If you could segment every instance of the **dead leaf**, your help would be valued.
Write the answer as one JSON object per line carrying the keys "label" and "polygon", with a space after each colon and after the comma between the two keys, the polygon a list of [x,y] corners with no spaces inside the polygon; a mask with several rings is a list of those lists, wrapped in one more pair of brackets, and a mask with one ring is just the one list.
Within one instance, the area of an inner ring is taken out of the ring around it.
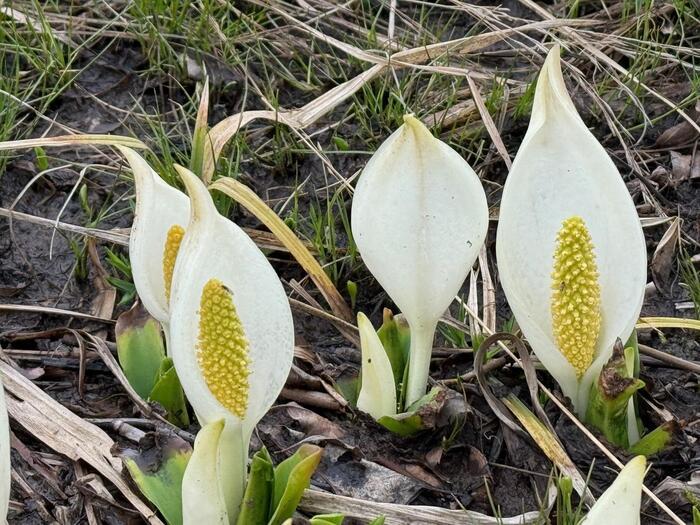
{"label": "dead leaf", "polygon": [[149,523],[155,525],[164,525],[154,512],[130,488],[121,474],[123,467],[121,460],[112,456],[111,450],[115,443],[108,435],[96,426],[82,419],[54,400],[6,362],[0,360],[0,376],[9,394],[6,399],[9,415],[28,432],[49,447],[75,461],[83,460],[112,483],[144,518]]}
{"label": "dead leaf", "polygon": [[425,458],[428,465],[433,468],[437,467],[440,463],[443,457],[444,449],[442,446],[437,446],[432,449],[426,454]]}
{"label": "dead leaf", "polygon": [[[689,122],[685,120],[662,132],[655,142],[655,147],[662,148],[671,148],[686,145],[697,139],[699,135],[697,129]],[[689,112],[688,116],[700,124],[700,114],[697,107]]]}
{"label": "dead leaf", "polygon": [[117,291],[108,281],[109,274],[106,271],[101,263],[94,238],[89,238],[87,242],[87,246],[89,257],[95,271],[95,275],[93,281],[97,294],[93,302],[92,312],[96,317],[107,318],[111,318],[114,312],[114,308],[116,303]]}
{"label": "dead leaf", "polygon": [[[385,516],[385,525],[394,525],[416,524],[425,525],[524,525],[542,522],[542,510],[535,510],[513,517],[494,517],[468,510],[448,510],[443,508],[415,505],[405,505],[390,503],[382,503],[331,494],[314,490],[307,490],[300,504],[301,509],[312,513],[329,512],[336,512],[341,513],[350,518],[369,520],[374,519],[380,515]],[[545,508],[551,508],[556,498],[556,490],[547,492],[547,500],[542,503]]]}
{"label": "dead leaf", "polygon": [[691,165],[690,176],[690,180],[693,181],[700,180],[700,151],[696,151],[693,157],[693,160]]}
{"label": "dead leaf", "polygon": [[345,431],[338,425],[312,411],[302,407],[295,403],[289,403],[284,405],[274,407],[270,410],[276,411],[279,410],[286,412],[286,414],[300,425],[307,436],[316,435],[320,435],[329,438],[341,439],[345,435]]}
{"label": "dead leaf", "polygon": [[[700,499],[700,487],[694,486],[692,482],[690,483],[683,482],[670,477],[667,477],[654,488],[653,492],[666,503],[676,509],[685,508],[689,513],[691,509],[690,497],[696,500]],[[644,506],[645,508],[653,503],[647,500]]]}
{"label": "dead leaf", "polygon": [[671,276],[675,260],[674,255],[679,242],[680,234],[680,219],[675,217],[659,242],[655,250],[651,260],[651,270],[652,278],[658,290],[662,292],[667,292],[671,283]]}
{"label": "dead leaf", "polygon": [[396,470],[356,456],[356,452],[334,444],[328,444],[324,450],[324,458],[318,470],[319,474],[333,487],[335,491],[345,495],[375,501],[390,501],[406,504],[413,500],[424,484]]}
{"label": "dead leaf", "polygon": [[683,155],[674,151],[670,151],[672,169],[669,179],[670,184],[674,187],[680,183],[685,181],[690,177],[692,158],[690,155]]}

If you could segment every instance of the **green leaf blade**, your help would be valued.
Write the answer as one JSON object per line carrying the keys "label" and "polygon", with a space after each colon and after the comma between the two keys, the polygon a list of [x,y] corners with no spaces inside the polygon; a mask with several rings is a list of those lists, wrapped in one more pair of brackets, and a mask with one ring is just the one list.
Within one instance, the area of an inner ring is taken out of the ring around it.
{"label": "green leaf blade", "polygon": [[323,449],[314,445],[303,444],[294,455],[281,463],[275,470],[275,483],[273,506],[274,512],[267,525],[281,525],[286,520],[291,518],[304,492],[309,485],[312,476],[321,459]]}
{"label": "green leaf blade", "polygon": [[118,356],[120,364],[130,384],[142,398],[147,399],[157,380],[162,361],[165,357],[165,352],[163,340],[159,323],[149,315],[141,304],[137,303],[132,309],[124,313],[118,318],[115,329]]}
{"label": "green leaf blade", "polygon": [[267,523],[270,511],[270,504],[272,499],[274,484],[274,470],[272,461],[266,449],[264,447],[254,455],[251,464],[249,476],[243,500],[241,504],[241,510],[237,520],[237,525],[258,525]]}
{"label": "green leaf blade", "polygon": [[154,458],[153,454],[141,453],[143,454],[133,453],[124,457],[124,462],[133,480],[148,500],[156,506],[169,525],[183,525],[182,506],[182,481],[186,467],[192,454],[192,449],[185,441],[175,436],[169,436],[161,450],[161,454]]}
{"label": "green leaf blade", "polygon": [[158,375],[158,379],[151,391],[148,397],[149,400],[157,402],[167,411],[167,417],[168,421],[182,428],[189,426],[190,420],[186,404],[185,396],[174,366],[172,358],[167,357],[162,360]]}

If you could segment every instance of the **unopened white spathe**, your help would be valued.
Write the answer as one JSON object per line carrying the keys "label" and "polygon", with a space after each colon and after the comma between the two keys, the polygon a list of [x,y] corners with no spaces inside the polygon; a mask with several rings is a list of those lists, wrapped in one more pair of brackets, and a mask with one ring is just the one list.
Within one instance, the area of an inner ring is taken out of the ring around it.
{"label": "unopened white spathe", "polygon": [[8,415],[6,409],[3,386],[0,380],[0,523],[5,523],[8,509],[11,478],[10,477],[10,441]]}
{"label": "unopened white spathe", "polygon": [[[229,520],[234,522],[243,493],[248,446],[253,428],[276,399],[286,380],[291,366],[294,344],[294,331],[289,303],[280,280],[263,254],[242,229],[218,213],[207,189],[196,176],[184,168],[177,167],[190,197],[191,214],[175,265],[170,304],[170,331],[173,360],[182,386],[202,426],[224,419],[225,425],[218,440],[221,481],[227,504]],[[183,506],[202,504],[187,485],[183,483]],[[205,453],[200,446],[193,454]],[[214,352],[207,357],[206,351]]]}
{"label": "unopened white spathe", "polygon": [[132,149],[117,146],[130,164],[134,177],[136,193],[136,207],[129,242],[129,256],[133,279],[139,296],[149,314],[158,320],[164,327],[167,335],[167,326],[169,318],[169,303],[166,291],[166,277],[163,266],[168,266],[172,272],[174,259],[165,264],[164,257],[168,248],[168,237],[176,230],[183,231],[189,219],[189,199],[184,193],[170,186],[161,179],[141,156]]}
{"label": "unopened white spathe", "polygon": [[640,514],[641,496],[646,467],[646,460],[644,456],[638,456],[630,460],[621,471],[613,483],[601,496],[593,506],[582,522],[588,525],[605,525],[609,524],[620,525],[640,525]]}
{"label": "unopened white spathe", "polygon": [[458,153],[432,135],[426,127],[413,116],[405,116],[403,125],[384,142],[368,162],[358,182],[352,202],[352,232],[364,262],[405,316],[410,326],[411,344],[406,404],[410,405],[425,394],[433,339],[437,322],[458,292],[485,239],[488,223],[488,208],[484,192],[477,175]]}
{"label": "unopened white spathe", "polygon": [[[224,465],[219,460],[219,446],[225,423],[223,419],[202,426],[196,437],[194,447],[195,453],[190,457],[183,479],[183,525],[209,524],[214,525],[229,525],[229,519],[226,504],[226,496],[220,483],[221,475],[219,469]],[[191,503],[199,501],[199,505]]]}
{"label": "unopened white spathe", "polygon": [[391,363],[381,341],[370,320],[363,313],[359,313],[357,317],[359,331],[361,342],[362,364],[361,387],[356,406],[361,410],[369,414],[375,419],[390,415],[395,415],[397,407],[396,390]]}
{"label": "unopened white spathe", "polygon": [[[500,280],[509,304],[523,332],[540,361],[557,381],[580,415],[585,414],[591,385],[598,378],[601,367],[610,357],[616,339],[627,340],[632,332],[642,306],[646,276],[646,255],[644,238],[635,207],[620,174],[605,151],[585,125],[569,97],[562,75],[558,45],[549,54],[538,79],[530,124],[506,181],[501,202],[496,248]],[[573,217],[589,231],[598,273],[600,327],[591,364],[579,378],[576,370],[558,348],[552,321],[552,275],[557,235],[565,221]]]}

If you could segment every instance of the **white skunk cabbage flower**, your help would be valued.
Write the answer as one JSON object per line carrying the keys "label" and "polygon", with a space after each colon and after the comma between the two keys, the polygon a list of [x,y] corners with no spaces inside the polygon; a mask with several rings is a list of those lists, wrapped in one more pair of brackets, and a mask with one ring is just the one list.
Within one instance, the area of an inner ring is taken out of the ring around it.
{"label": "white skunk cabbage flower", "polygon": [[0,382],[0,524],[5,523],[8,510],[10,486],[11,481],[10,476],[10,441],[8,416],[5,403],[4,392],[1,380]]}
{"label": "white skunk cabbage flower", "polygon": [[[294,346],[294,328],[289,303],[280,280],[264,255],[242,229],[218,213],[207,189],[201,181],[187,169],[176,166],[190,196],[191,214],[179,251],[173,275],[170,305],[170,333],[173,361],[182,386],[203,427],[220,420],[225,422],[218,439],[201,439],[199,447],[195,446],[193,457],[211,453],[203,443],[218,443],[218,472],[226,504],[226,513],[231,523],[235,523],[245,484],[249,440],[254,427],[276,399],[286,380],[291,366]],[[183,504],[185,511],[196,515],[207,495],[200,493],[202,483],[183,483]]]}
{"label": "white skunk cabbage flower", "polygon": [[530,124],[505,183],[501,204],[496,247],[500,279],[510,307],[536,355],[572,401],[579,415],[585,414],[592,383],[598,378],[602,366],[611,356],[615,339],[628,340],[641,309],[646,281],[646,254],[644,237],[634,204],[616,167],[577,113],[564,85],[558,45],[550,51],[538,80]]}
{"label": "white skunk cabbage flower", "polygon": [[396,388],[394,382],[394,377],[390,360],[379,337],[372,324],[365,314],[360,312],[357,317],[358,327],[361,343],[362,362],[361,387],[356,406],[361,410],[369,414],[376,420],[388,415],[395,415],[397,410]]}
{"label": "white skunk cabbage flower", "polygon": [[590,510],[580,525],[605,525],[609,524],[622,525],[639,525],[642,486],[646,470],[646,460],[644,456],[636,456],[623,468],[611,486],[603,493]]}
{"label": "white skunk cabbage flower", "polygon": [[157,174],[141,156],[132,149],[118,146],[130,165],[134,177],[136,193],[136,207],[129,242],[129,255],[134,283],[140,298],[148,312],[162,324],[167,338],[169,315],[169,305],[172,277],[179,247],[189,220],[189,199],[185,194],[169,185]]}
{"label": "white skunk cabbage flower", "polygon": [[352,204],[352,232],[365,264],[405,316],[410,327],[411,343],[406,402],[407,406],[421,398],[426,392],[433,338],[438,320],[448,307],[462,285],[484,242],[488,225],[488,208],[485,195],[477,175],[461,156],[447,145],[434,137],[422,123],[411,115],[406,115],[402,126],[383,143],[365,167],[356,188]]}

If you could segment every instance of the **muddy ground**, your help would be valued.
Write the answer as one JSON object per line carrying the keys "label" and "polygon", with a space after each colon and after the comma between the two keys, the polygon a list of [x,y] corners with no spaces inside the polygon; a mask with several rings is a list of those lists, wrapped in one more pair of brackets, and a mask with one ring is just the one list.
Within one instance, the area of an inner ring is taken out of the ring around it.
{"label": "muddy ground", "polygon": [[[456,423],[414,438],[398,438],[363,415],[348,408],[324,407],[283,396],[260,424],[252,446],[265,445],[277,461],[287,457],[303,439],[325,446],[325,457],[313,480],[316,486],[334,493],[389,502],[463,508],[506,517],[538,508],[552,465],[529,439],[506,432],[487,405],[474,381],[461,385],[467,409]],[[109,420],[130,417],[135,428],[162,433],[168,430],[142,416],[98,355],[91,351],[81,360],[71,329],[84,329],[114,342],[113,324],[55,315],[4,310],[0,312],[0,343],[7,357],[39,387],[70,410],[104,428],[121,447],[136,449],[138,445],[116,431]],[[89,257],[85,237],[16,219],[0,218],[0,304],[31,305],[93,314],[100,305],[100,267]],[[90,48],[101,54],[51,106],[49,116],[75,129],[92,133],[139,134],[139,124],[106,104],[128,112],[137,98],[145,110],[168,107],[194,93],[196,81],[185,77],[177,88],[167,79],[143,74],[147,62],[137,43],[102,39]],[[12,422],[14,474],[10,524],[88,523],[85,507],[89,504],[101,523],[140,523],[141,519],[107,481],[107,495],[85,481],[90,469],[53,452],[20,426]],[[654,458],[645,484],[652,489],[671,477],[682,484],[661,494],[669,506],[685,520],[690,520],[690,509],[684,489],[700,490],[700,393],[697,374],[643,356],[642,420],[651,429],[669,416],[679,424],[673,446]],[[676,155],[694,155],[698,137],[691,132],[681,141],[659,146],[656,139],[682,121],[672,114],[653,127],[635,147],[655,153],[646,168],[654,179],[643,181],[632,176],[617,143],[603,126],[583,115],[612,153],[640,208],[640,216],[657,214],[642,202],[641,185],[649,184],[667,215],[681,217],[684,242],[690,255],[700,253],[700,178],[680,175]],[[111,215],[96,222],[73,191],[81,169],[67,166],[48,173],[30,186],[15,205],[15,211],[71,223],[109,229],[130,227],[134,188],[125,173],[88,170],[84,178],[91,210],[109,207]],[[360,355],[328,321],[295,311],[298,345],[309,351],[294,362],[301,371],[328,382],[356,372]],[[328,180],[319,159],[299,152],[272,166],[251,162],[242,179],[273,205],[289,196],[302,174],[310,177],[298,201],[301,216],[325,189]],[[596,495],[614,479],[612,464],[549,402],[544,406],[566,449],[584,474],[595,459],[590,485]],[[675,252],[662,285],[647,295],[642,316],[697,317],[692,307],[678,311],[677,306],[690,300],[687,290],[682,286]],[[8,209],[39,170],[35,153],[24,151],[12,154],[1,177],[0,205]],[[363,310],[379,325],[382,308],[394,306],[359,262],[345,267],[338,289],[347,296],[343,283],[349,278],[360,284],[356,311]],[[211,123],[243,109],[239,71],[219,66],[214,70]],[[690,361],[700,361],[700,336],[689,331],[641,332],[640,343]],[[492,214],[496,214],[505,171],[492,157],[477,159],[475,167],[486,180]],[[435,361],[433,378],[447,380],[472,369],[472,352],[449,352]],[[88,148],[63,148],[50,151],[52,156],[82,165],[117,159]],[[506,390],[528,399],[521,371],[507,365],[493,373]],[[284,282],[304,280],[304,273],[287,253],[269,253]],[[510,153],[514,154],[527,126],[527,119],[509,119],[501,132]],[[329,145],[333,133],[348,138],[349,149],[362,149],[362,143],[352,144],[357,129],[351,120],[314,137],[320,144]],[[365,165],[367,155],[333,157],[335,169],[347,177]],[[276,127],[255,123],[244,132],[253,149],[273,137]],[[669,225],[645,228],[650,258]],[[125,247],[97,241],[94,246],[104,269],[112,271],[104,259],[108,248],[125,255]],[[338,122],[345,109],[341,106],[312,126],[309,134]],[[291,108],[308,101],[292,90],[281,90],[280,105]],[[230,217],[248,227],[264,229],[251,215],[235,207]],[[643,523],[668,523],[667,518],[652,505],[645,506]],[[499,327],[511,317],[501,291],[497,288]],[[488,250],[494,262],[494,227],[488,236]],[[336,223],[340,247],[348,244],[341,226]],[[248,109],[261,102],[252,93],[245,102]],[[42,123],[30,133],[37,137],[47,130]],[[299,380],[300,389],[316,389],[309,381]],[[116,306],[112,320],[131,305]],[[442,348],[451,346],[440,336],[435,345]],[[626,459],[625,452],[610,446],[619,458]],[[551,388],[556,388],[544,372],[540,376]],[[84,384],[79,385],[79,370],[85,368]],[[497,286],[497,270],[491,265]]]}

